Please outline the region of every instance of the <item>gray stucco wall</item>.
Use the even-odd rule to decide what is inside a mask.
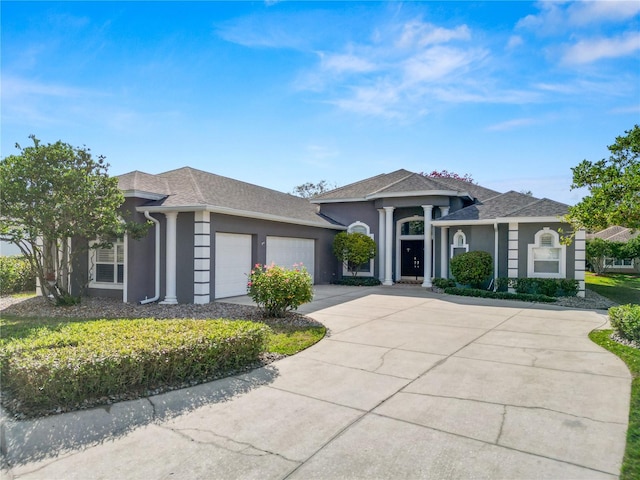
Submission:
[[[565,232],[571,231],[571,226],[568,224],[558,222],[554,223],[520,223],[518,227],[518,277],[527,277],[528,245],[534,243],[536,233],[546,227],[555,232],[561,227]],[[572,279],[575,278],[575,244],[574,242],[566,248],[566,278]]]

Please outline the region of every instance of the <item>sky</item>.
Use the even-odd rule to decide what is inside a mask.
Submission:
[[[0,1],[1,25],[1,157],[19,153],[14,144],[29,146],[31,133],[47,144],[59,140],[77,146],[87,145],[94,155],[105,155],[113,176],[136,170],[153,174],[188,166],[286,192],[303,183],[325,180],[336,187],[401,168],[416,172],[442,170],[471,175],[478,184],[500,191],[530,191],[535,195],[574,205],[587,191],[570,189],[573,167],[585,159],[596,161],[609,156],[608,146],[640,121],[640,1],[542,2],[310,2],[269,1],[263,2],[17,2]]]

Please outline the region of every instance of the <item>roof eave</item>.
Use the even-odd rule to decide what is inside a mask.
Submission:
[[[413,197],[436,196],[465,197],[472,199],[475,198],[468,192],[459,192],[452,190],[427,190],[423,191],[397,192],[380,192],[357,198],[346,198],[324,199],[310,199],[309,201],[314,204],[331,203],[344,203],[369,201],[384,198],[400,198]]]
[[[168,196],[167,194],[162,194],[140,190],[134,189],[127,190],[122,190],[123,196],[126,198],[139,198],[149,200],[160,200]]]
[[[433,220],[432,225],[440,227],[445,227],[461,225],[492,225],[495,223],[503,224],[514,223],[566,223],[561,217],[553,216],[539,216],[537,217],[498,217],[491,219],[478,219],[456,220]]]

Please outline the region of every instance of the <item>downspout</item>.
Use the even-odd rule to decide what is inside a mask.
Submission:
[[[499,239],[498,230],[498,224],[496,221],[494,224],[494,272],[493,291],[497,291],[498,267],[498,257],[499,249],[498,243]]]
[[[155,293],[154,297],[150,298],[146,298],[139,303],[142,305],[154,302],[158,300],[160,296],[160,222],[149,214],[149,211],[144,211],[145,217],[155,223]]]

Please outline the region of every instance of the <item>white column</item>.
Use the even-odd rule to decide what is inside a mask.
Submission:
[[[586,267],[585,263],[586,255],[586,233],[584,229],[580,229],[576,233],[574,241],[575,256],[574,265],[575,272],[574,277],[579,283],[579,289],[577,295],[579,297],[585,297],[585,273]]]
[[[440,278],[448,278],[448,262],[449,258],[448,253],[449,253],[448,232],[448,227],[441,227],[441,248],[440,271]]]
[[[518,266],[519,261],[518,258],[518,251],[519,247],[518,243],[518,223],[509,223],[508,240],[508,279],[514,279],[518,278],[519,271]],[[516,292],[513,288],[509,287],[509,292]]]
[[[176,260],[177,254],[176,242],[177,232],[177,220],[178,212],[165,212],[166,222],[166,250],[165,273],[165,283],[166,287],[165,298],[160,304],[177,304],[176,285],[176,272],[177,264]]]
[[[422,286],[428,288],[432,286],[431,278],[433,250],[432,247],[432,215],[433,205],[423,205],[422,207],[424,211],[424,265],[423,282]]]
[[[378,209],[379,215],[378,247],[378,255],[379,277],[380,282],[384,282],[385,278],[385,263],[386,259],[385,254],[385,236],[386,238],[385,229],[385,209]]]
[[[392,274],[392,255],[393,247],[392,249],[393,241],[393,212],[396,207],[384,207],[385,213],[385,275],[383,285],[393,285]]]
[[[449,256],[448,231],[448,227],[441,227],[441,247],[440,270],[440,274],[441,278],[448,278],[448,262]],[[450,207],[448,206],[441,206],[440,209],[441,213],[441,217],[448,215]]]
[[[194,304],[205,304],[210,302],[210,212],[205,211],[195,212],[194,235]]]

